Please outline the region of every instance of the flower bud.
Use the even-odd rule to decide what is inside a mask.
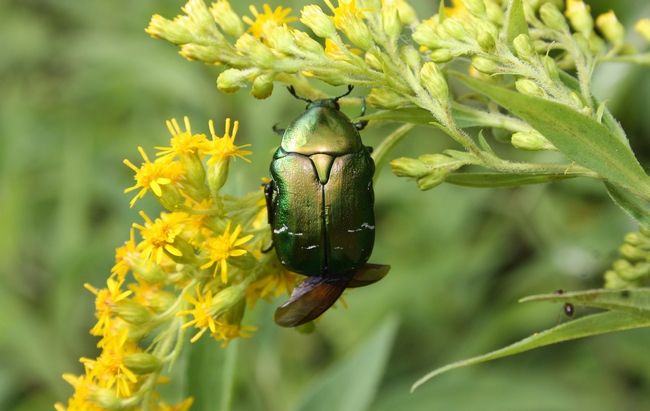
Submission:
[[[215,20],[203,0],[189,0],[182,9],[204,32],[217,31],[215,30],[209,30],[215,26]]]
[[[641,247],[645,249],[649,248],[650,244],[647,237],[640,232],[631,232],[626,234],[624,238],[625,243],[637,247]]]
[[[146,304],[156,313],[161,313],[166,311],[173,305],[176,300],[176,295],[168,291],[159,290],[155,290],[150,293],[147,297]]]
[[[225,159],[217,162],[209,166],[207,175],[208,185],[212,194],[213,198],[216,198],[220,189],[222,188],[225,183],[227,179],[229,170],[230,158]]]
[[[341,29],[349,40],[355,45],[365,50],[370,49],[373,45],[373,40],[370,32],[364,21],[356,15],[352,14],[341,22]]]
[[[390,164],[392,168],[391,170],[396,176],[400,177],[404,177],[417,178],[423,175],[427,172],[427,168],[425,164],[421,161],[415,159],[402,157],[391,161]]]
[[[499,69],[499,65],[495,62],[487,58],[476,55],[472,57],[472,66],[477,70],[482,73],[487,74],[492,74],[496,73]]]
[[[298,47],[304,50],[314,54],[321,55],[325,54],[323,47],[316,41],[304,32],[295,30],[293,31],[294,39]]]
[[[419,71],[422,62],[420,53],[411,46],[404,46],[401,50],[401,57],[402,59],[412,71],[416,72]]]
[[[572,91],[569,93],[569,97],[576,107],[583,107],[584,105],[584,103],[580,94],[574,91]]]
[[[618,249],[621,255],[628,260],[633,261],[645,260],[648,252],[637,247],[628,244],[624,244]]]
[[[625,36],[625,30],[622,24],[618,20],[614,12],[611,9],[609,12],[599,15],[596,20],[596,25],[605,38],[614,45],[618,45],[622,44]]]
[[[204,185],[206,175],[204,166],[198,153],[196,151],[192,152],[185,152],[179,157],[184,170],[188,183],[196,189],[201,189]]]
[[[440,169],[436,170],[433,170],[420,177],[416,179],[417,187],[422,191],[426,191],[431,189],[443,183],[450,172],[450,170],[444,169]]]
[[[290,55],[294,54],[297,47],[292,33],[290,29],[283,25],[283,26],[274,27],[268,39],[269,44],[275,49],[285,54]]]
[[[562,31],[564,32],[569,30],[568,25],[565,18],[560,11],[557,6],[552,3],[548,2],[543,4],[540,9],[540,16],[543,22],[549,27],[555,30]]]
[[[627,288],[636,285],[626,281],[621,278],[616,271],[609,270],[604,273],[605,284],[605,288],[612,289],[616,289]]]
[[[431,166],[437,166],[444,165],[457,162],[457,160],[443,154],[439,154],[424,154],[417,158],[425,164]]]
[[[519,149],[529,151],[552,150],[557,150],[557,148],[541,134],[534,130],[529,133],[524,133],[518,132],[513,134],[511,138],[511,142],[513,146]]]
[[[583,34],[586,38],[593,31],[594,23],[593,19],[590,13],[590,7],[581,0],[567,0],[565,14],[569,19],[574,29]]]
[[[178,188],[171,184],[161,184],[160,187],[162,195],[159,197],[154,194],[161,205],[165,208],[170,211],[176,211],[183,207],[185,199],[178,189]]]
[[[461,2],[469,12],[471,14],[476,17],[482,17],[486,15],[486,9],[485,4],[483,0],[461,0]]]
[[[594,55],[598,55],[605,52],[607,47],[605,40],[599,36],[594,32],[592,32],[588,40],[589,49]],[[620,50],[619,54],[624,54],[624,49],[629,45],[625,44],[620,45]],[[633,54],[637,52],[636,50],[629,54]]]
[[[194,247],[181,236],[178,235],[174,237],[174,241],[172,245],[178,252],[178,255],[171,253],[166,247],[164,250],[167,255],[175,262],[179,264],[193,264],[197,263],[197,256],[196,258]]]
[[[217,82],[218,89],[227,94],[230,94],[236,91],[245,86],[247,81],[252,75],[251,71],[247,70],[247,71],[236,69],[231,68],[223,71],[218,77]]]
[[[419,24],[412,35],[413,40],[417,43],[421,45],[431,49],[435,49],[439,47],[440,43],[440,38],[432,27],[426,24]]]
[[[482,50],[487,53],[493,53],[496,49],[496,42],[495,37],[488,32],[483,31],[478,33],[477,41]]]
[[[122,399],[117,397],[115,389],[109,389],[105,388],[95,387],[91,391],[87,396],[88,401],[106,410],[121,410],[126,409],[127,405],[127,399]]]
[[[369,51],[369,52],[365,53],[364,59],[366,64],[371,68],[376,71],[382,72],[383,70],[383,65],[382,63],[374,53]],[[377,50],[376,51],[377,53],[381,53],[381,51]]]
[[[519,34],[513,41],[513,45],[518,56],[522,59],[529,62],[533,60],[538,55],[535,51],[534,47],[530,38],[527,34]]]
[[[162,362],[158,357],[150,354],[139,352],[141,353],[131,353],[124,355],[123,360],[124,366],[134,373],[140,375],[152,373],[160,369]]]
[[[164,281],[168,279],[168,275],[162,268],[162,267],[154,262],[150,264],[138,264],[133,266],[132,269],[135,275],[140,278],[148,282],[153,284]]]
[[[254,80],[250,94],[257,99],[265,99],[271,96],[274,86],[273,80],[276,74],[272,73],[259,76]]]
[[[402,24],[398,10],[394,5],[387,5],[382,8],[382,21],[384,30],[387,35],[391,41],[396,41],[402,32]]]
[[[490,21],[496,25],[501,26],[505,23],[505,16],[502,8],[496,3],[498,2],[490,1],[485,2],[486,8],[486,13]]]
[[[152,18],[148,27],[144,30],[153,37],[160,38],[177,45],[181,45],[193,42],[194,40],[194,36],[187,28],[175,22],[156,14]]]
[[[441,24],[437,26],[435,30],[438,35],[443,39],[450,40],[454,40],[467,42],[473,40],[463,25],[455,19],[447,18]]]
[[[245,295],[245,289],[242,284],[230,286],[218,292],[213,298],[211,307],[213,308],[214,314],[217,317],[230,310],[243,300]]]
[[[417,14],[413,8],[404,0],[382,0],[383,7],[392,6],[396,7],[398,11],[398,15],[400,20],[403,25],[411,26],[413,24],[418,22],[418,18]],[[376,8],[366,3],[365,1],[364,7]],[[379,9],[380,6],[375,9]]]
[[[650,238],[650,230],[646,228],[643,226],[639,226],[639,232],[644,236],[648,238]]]
[[[648,18],[643,18],[645,19],[641,19],[635,24],[634,29],[648,42],[650,42],[650,19]]]
[[[546,93],[538,84],[531,80],[527,79],[520,79],[515,82],[516,89],[521,93],[531,96],[542,97],[547,97]]]
[[[214,19],[224,32],[232,37],[237,38],[244,34],[245,30],[242,20],[232,9],[229,2],[224,0],[219,0],[211,6],[210,11]]]
[[[439,48],[432,51],[429,55],[429,60],[435,63],[445,63],[451,61],[455,57],[453,53],[448,49],[444,48]]]
[[[399,94],[387,88],[380,88],[382,89],[373,88],[367,98],[368,104],[376,108],[389,109],[393,109],[405,104],[409,103],[410,101]]]
[[[275,66],[276,58],[272,51],[257,38],[249,34],[245,34],[236,41],[235,46],[241,53],[250,58],[255,66],[265,69],[271,69]]]
[[[320,38],[330,38],[336,35],[336,28],[333,21],[325,14],[319,6],[315,5],[306,5],[301,12],[301,16],[300,21],[307,26]]]
[[[543,65],[550,78],[555,80],[559,79],[559,70],[555,61],[553,58],[547,55],[544,55],[541,59]]]
[[[439,67],[434,62],[426,62],[423,66],[420,72],[420,80],[423,86],[425,87],[432,97],[440,102],[444,102],[448,100],[449,96],[449,89],[445,77]]]
[[[112,311],[119,317],[130,324],[139,325],[145,324],[151,320],[151,313],[143,306],[129,299],[122,299],[115,304]]]

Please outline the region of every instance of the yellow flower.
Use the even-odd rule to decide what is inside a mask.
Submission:
[[[142,210],[140,214],[145,220],[145,226],[134,223],[133,227],[139,229],[143,240],[138,246],[142,253],[142,258],[148,261],[148,270],[153,258],[157,264],[161,264],[163,256],[165,251],[175,256],[182,256],[183,254],[178,248],[173,245],[179,235],[184,230],[184,225],[188,220],[188,215],[182,212],[166,213],[161,213],[161,217],[152,222]]]
[[[278,6],[273,12],[268,4],[263,4],[264,13],[260,14],[253,5],[248,7],[255,18],[255,22],[247,16],[242,17],[243,21],[250,25],[248,32],[258,39],[267,38],[272,31],[273,28],[281,26],[286,23],[289,23],[298,20],[296,17],[288,17],[288,15],[292,9],[290,8],[283,9],[283,6]]]
[[[216,321],[214,318],[215,311],[213,305],[212,307],[213,301],[212,291],[210,289],[203,295],[198,284],[196,288],[197,299],[185,293],[183,297],[192,304],[194,305],[194,309],[181,311],[176,314],[178,316],[192,315],[194,319],[183,324],[182,328],[184,329],[193,325],[201,330],[189,341],[196,342],[209,328],[213,333],[216,329]]]
[[[166,122],[168,128],[173,137],[170,141],[171,147],[154,147],[161,152],[156,154],[162,160],[170,161],[176,156],[180,157],[185,154],[196,153],[201,155],[201,149],[207,141],[206,134],[199,134],[193,135],[188,117],[185,115],[184,120],[186,131],[182,132],[176,118]]]
[[[199,268],[203,269],[208,268],[214,264],[215,266],[213,275],[216,276],[217,271],[221,266],[221,280],[225,285],[228,281],[228,276],[227,259],[232,256],[240,256],[246,254],[248,250],[241,249],[234,248],[249,241],[253,236],[253,234],[237,239],[242,229],[241,225],[238,225],[233,232],[229,234],[231,223],[229,221],[223,234],[217,237],[213,237],[206,240],[200,247],[208,251],[210,260]]]
[[[240,146],[235,146],[234,143],[238,130],[239,122],[235,120],[231,136],[229,132],[230,128],[230,119],[228,118],[225,123],[225,134],[221,138],[216,135],[213,122],[209,120],[209,128],[212,136],[212,140],[205,142],[205,154],[213,155],[207,162],[208,166],[224,161],[231,157],[241,157],[244,161],[251,162],[243,156],[252,154],[252,152],[240,149],[252,145],[248,144]]]
[[[137,250],[134,238],[134,230],[130,229],[130,238],[123,246],[116,249],[116,254],[115,256],[116,262],[111,271],[112,275],[117,276],[118,280],[123,280],[129,270],[131,270],[135,261],[139,258],[140,254]]]
[[[113,335],[105,337],[105,342],[102,353],[95,361],[87,358],[81,358],[80,360],[91,372],[93,376],[97,379],[100,386],[106,388],[110,389],[115,385],[117,397],[131,396],[131,384],[137,382],[137,378],[133,372],[126,368],[123,362],[125,354],[133,353],[137,351],[137,345],[133,343],[126,343],[127,333],[126,329],[118,335]]]
[[[161,185],[166,185],[178,180],[182,174],[182,167],[180,163],[176,162],[171,162],[165,159],[158,159],[151,163],[142,147],[137,147],[145,161],[139,169],[129,161],[125,159],[123,163],[137,173],[134,177],[136,184],[123,192],[127,193],[141,187],[141,191],[129,202],[132,208],[138,198],[142,198],[149,189],[157,196],[161,198],[162,194]]]
[[[169,405],[162,401],[158,402],[154,409],[158,411],[189,411],[191,406],[193,403],[193,397],[189,397],[175,405]]]
[[[271,302],[271,297],[277,297],[284,293],[291,294],[298,280],[298,275],[285,269],[277,262],[271,266],[269,273],[260,279],[250,284],[246,289],[245,293],[246,301],[252,310],[259,298]]]
[[[74,394],[68,401],[67,407],[60,403],[55,404],[56,411],[103,411],[103,409],[97,405],[89,401],[89,398],[96,386],[96,385],[91,376],[86,375],[82,375],[78,377],[71,374],[63,374],[63,379],[73,386],[75,390]]]
[[[132,293],[132,291],[122,291],[121,289],[124,279],[116,281],[110,277],[107,281],[107,288],[99,290],[96,289],[89,284],[84,284],[84,287],[96,295],[95,305],[96,307],[96,316],[98,320],[97,324],[91,330],[91,334],[96,335],[103,335],[106,330],[110,329],[111,316],[113,312],[113,309],[118,302],[124,299]]]
[[[446,17],[451,17],[468,14],[468,12],[466,8],[463,3],[459,0],[452,0],[452,7],[444,7]]]
[[[368,8],[358,9],[356,6],[356,0],[338,0],[338,7],[333,6],[330,0],[325,0],[325,2],[335,15],[333,19],[337,28],[341,29],[341,25],[342,21],[348,17],[353,15],[363,19],[363,13],[369,11],[376,11],[372,8]]]
[[[240,337],[245,338],[249,338],[253,335],[250,333],[257,330],[257,327],[252,326],[236,324],[230,324],[223,322],[218,322],[218,328],[211,335],[215,340],[220,341],[224,341],[221,346],[222,349],[227,346],[229,342],[236,338]]]

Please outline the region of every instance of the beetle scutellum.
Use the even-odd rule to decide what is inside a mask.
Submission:
[[[275,311],[275,322],[282,326],[291,327],[303,324],[318,317],[334,303],[346,288],[372,284],[385,276],[391,267],[384,265],[366,264],[374,244],[375,226],[373,206],[374,200],[372,181],[375,168],[370,153],[370,148],[363,145],[358,131],[365,127],[365,122],[354,123],[339,110],[338,100],[351,92],[351,85],[346,94],[330,99],[311,100],[297,96],[292,86],[288,89],[295,97],[308,102],[306,111],[298,117],[284,130],[273,129],[282,136],[282,142],[275,154],[270,167],[271,179],[265,188],[269,224],[271,225],[273,244],[280,262],[289,270],[308,277],[295,288],[289,300]]]

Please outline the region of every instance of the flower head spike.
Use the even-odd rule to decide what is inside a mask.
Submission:
[[[107,288],[98,290],[89,284],[84,284],[84,287],[96,295],[95,303],[96,309],[96,314],[98,321],[91,331],[91,334],[96,335],[103,335],[110,327],[111,317],[113,313],[113,310],[117,303],[130,295],[133,291],[122,291],[121,286],[125,280],[115,280],[110,277],[107,281]]]
[[[273,28],[281,26],[286,23],[289,23],[298,20],[297,18],[288,16],[292,9],[279,6],[273,11],[268,4],[264,4],[263,7],[264,13],[259,13],[255,7],[251,5],[249,8],[255,19],[253,20],[247,16],[245,16],[241,19],[250,26],[247,32],[259,39],[268,38]]]
[[[238,130],[239,122],[235,120],[232,132],[232,137],[229,133],[230,127],[230,120],[228,117],[225,124],[225,133],[223,137],[219,138],[215,133],[213,123],[210,119],[209,126],[212,137],[212,140],[207,142],[205,146],[205,154],[213,155],[207,162],[208,166],[221,162],[231,157],[241,157],[244,161],[251,162],[243,156],[252,154],[252,152],[239,149],[251,146],[249,143],[241,146],[235,146],[234,143]]]
[[[161,213],[161,217],[152,222],[146,214],[141,211],[140,214],[145,221],[145,226],[133,223],[133,227],[139,229],[143,240],[138,246],[142,253],[142,258],[148,261],[148,268],[153,260],[160,265],[165,251],[172,255],[179,257],[183,255],[182,251],[176,246],[176,242],[180,239],[179,235],[183,230],[188,218],[187,214],[181,212],[171,213]]]
[[[201,149],[207,141],[206,134],[199,134],[193,135],[188,117],[187,116],[183,118],[186,131],[182,132],[176,118],[166,122],[168,128],[173,137],[171,138],[170,143],[171,147],[154,147],[161,152],[155,154],[162,160],[172,160],[176,156],[180,157],[187,154],[194,153],[200,154]]]
[[[124,160],[124,164],[137,173],[134,177],[137,184],[123,191],[127,193],[141,187],[141,191],[131,200],[130,205],[132,207],[138,199],[143,197],[149,189],[157,196],[161,198],[162,194],[161,185],[171,184],[179,179],[182,173],[182,168],[180,163],[172,162],[161,158],[151,163],[143,148],[137,147],[145,161],[139,169],[128,160]]]
[[[214,264],[215,266],[213,275],[216,275],[218,269],[221,268],[221,280],[225,285],[228,281],[228,274],[227,259],[232,256],[240,256],[246,254],[248,250],[235,248],[245,243],[253,237],[253,234],[237,239],[243,228],[239,224],[232,233],[229,233],[231,224],[229,221],[223,234],[217,237],[213,237],[206,240],[200,247],[209,252],[208,259],[210,260],[199,268],[203,269],[208,268]]]

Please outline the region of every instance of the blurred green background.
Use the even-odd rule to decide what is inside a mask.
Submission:
[[[351,410],[646,410],[650,401],[650,359],[647,349],[650,330],[636,330],[566,343],[442,375],[410,395],[409,386],[429,370],[453,361],[495,349],[556,324],[562,306],[539,303],[518,304],[517,299],[530,294],[601,287],[601,274],[612,262],[625,233],[637,227],[613,205],[598,181],[574,181],[508,190],[481,190],[444,185],[422,194],[414,184],[384,171],[376,187],[377,244],[371,261],[393,265],[390,275],[378,284],[348,294],[349,309],[330,310],[312,336],[277,327],[270,318],[283,297],[272,304],[261,303],[243,320],[260,328],[251,339],[238,341],[233,410],[347,409]],[[285,125],[304,108],[279,87],[270,99],[257,102],[244,90],[226,97],[214,85],[220,69],[182,59],[175,46],[151,38],[143,31],[154,13],[170,18],[180,13],[181,0],[98,1],[46,0],[1,0],[0,5],[0,365],[0,410],[48,410],[55,401],[66,402],[73,389],[60,377],[64,372],[83,373],[80,356],[95,357],[97,340],[87,332],[95,322],[93,296],[82,284],[104,285],[114,260],[114,250],[127,239],[131,222],[139,221],[138,208],[154,216],[162,208],[149,197],[139,201],[137,210],[128,207],[132,194],[122,194],[134,177],[122,162],[125,157],[139,165],[138,145],[153,155],[153,146],[167,145],[169,136],[164,120],[189,116],[194,132],[208,133],[207,120],[214,119],[218,131],[227,116],[240,121],[239,144],[252,143],[252,166],[238,160],[232,167],[227,189],[236,196],[259,188],[261,177],[266,176],[272,151],[280,139],[270,131],[273,124]],[[598,68],[593,89],[621,121],[642,164],[650,163],[650,80],[649,69],[612,64]],[[206,361],[205,376],[222,372],[209,366],[211,356],[221,356],[219,344],[204,338],[177,364],[175,383],[162,394],[175,401],[197,376],[182,377],[184,364]],[[393,157],[435,153],[455,145],[434,129],[419,128],[408,137]],[[607,1],[589,1],[595,15],[613,8],[626,27],[650,13],[647,0]],[[323,393],[340,391],[348,381],[361,381],[355,399],[339,406],[341,398]],[[377,145],[396,125],[384,124],[362,133],[367,145]],[[424,19],[437,10],[437,1],[410,1]],[[292,6],[295,16],[306,1],[269,1],[270,6]],[[197,409],[219,409],[206,394],[197,400]],[[496,149],[504,156],[522,156],[504,144]],[[244,3],[232,2],[237,12],[251,16]],[[636,33],[628,33],[629,40],[645,47]],[[355,117],[359,108],[343,109]],[[333,95],[342,91],[324,86]],[[391,347],[394,324],[398,327]]]

